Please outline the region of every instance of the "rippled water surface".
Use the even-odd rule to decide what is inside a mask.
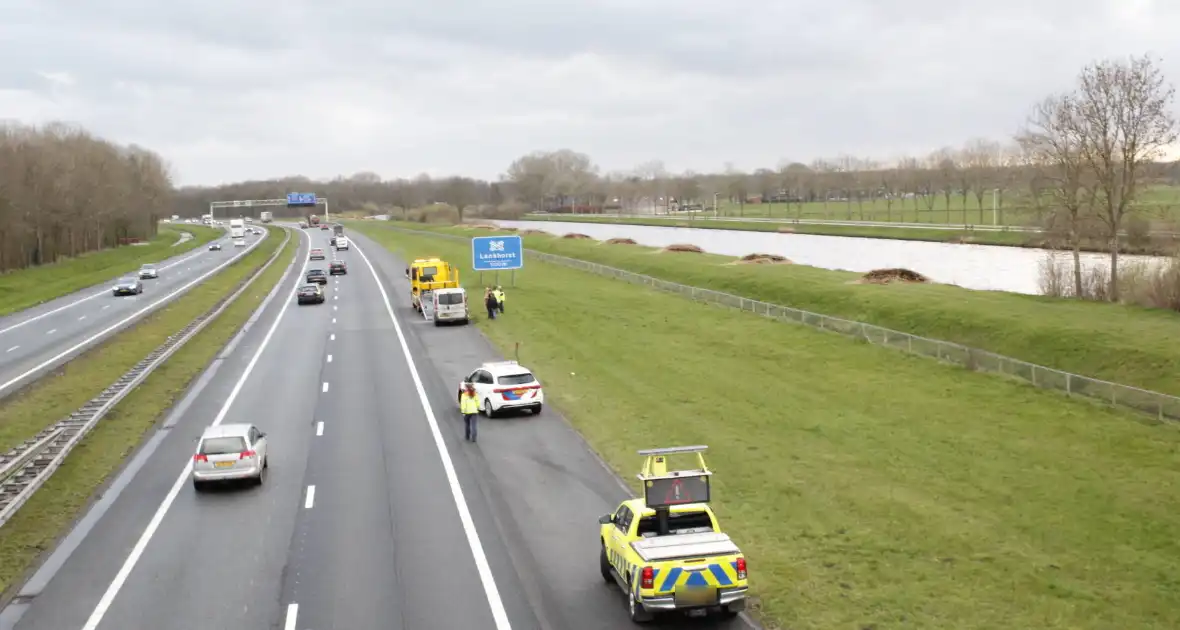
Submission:
[[[501,225],[525,229],[536,229],[556,234],[579,233],[601,240],[612,238],[631,238],[643,245],[663,247],[675,243],[694,244],[710,253],[738,256],[754,253],[768,253],[784,256],[796,263],[828,269],[865,272],[875,269],[899,267],[914,270],[936,281],[979,290],[999,290],[1031,294],[1040,294],[1039,276],[1042,262],[1050,252],[1040,249],[814,235],[728,230],[591,223],[536,221],[498,221]],[[1101,254],[1082,254],[1086,265],[1107,264],[1108,257]],[[1122,261],[1153,260],[1149,257],[1122,256]]]

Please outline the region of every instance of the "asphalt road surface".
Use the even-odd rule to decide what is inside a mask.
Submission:
[[[294,292],[307,268],[328,266],[306,260],[307,240],[325,249],[329,233],[311,229],[301,244],[301,263],[288,271],[273,301],[204,374],[89,513],[0,616],[0,630],[72,630],[270,628],[286,630],[448,629],[601,630],[630,627],[623,594],[603,583],[598,571],[597,519],[625,497],[625,490],[550,406],[543,415],[482,419],[478,444],[465,443],[455,397],[458,380],[481,362],[500,359],[474,327],[435,327],[410,310],[402,263],[367,239],[353,234],[353,250],[331,254],[348,262],[349,275],[329,278],[324,305],[296,305]],[[195,493],[187,475],[197,435],[214,422],[253,422],[269,434],[271,471],[265,485]],[[746,622],[709,619],[657,624],[650,627],[743,628]]]
[[[129,325],[147,313],[136,314],[243,251],[233,247],[228,235],[215,240],[223,245],[222,251],[208,251],[208,245],[158,263],[159,279],[143,279],[144,293],[134,296],[112,296],[113,280],[27,309],[0,319],[0,395],[5,395],[37,378],[120,329],[120,323],[131,318]],[[262,236],[247,236],[247,248],[266,236],[265,231]]]

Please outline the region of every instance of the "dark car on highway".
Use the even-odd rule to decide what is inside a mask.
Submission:
[[[309,283],[327,284],[328,280],[327,274],[321,269],[310,269],[306,275],[306,281]]]
[[[143,285],[138,277],[128,276],[119,279],[113,288],[113,296],[130,295],[137,295],[143,293]]]
[[[324,293],[322,287],[317,284],[309,284],[302,287],[298,290],[298,304],[319,303],[323,303],[325,299]]]
[[[345,261],[339,260],[335,260],[330,263],[329,270],[329,275],[347,275],[347,267]]]

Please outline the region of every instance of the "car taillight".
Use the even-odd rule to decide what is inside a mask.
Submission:
[[[193,457],[194,462],[208,462],[207,456],[203,454],[195,454]]]
[[[647,566],[642,569],[641,578],[641,589],[649,589],[653,588],[654,578],[654,571],[652,567]]]
[[[747,566],[746,561],[744,557],[739,557],[736,562],[737,579],[742,580],[746,579],[747,575]]]
[[[254,457],[257,453],[253,450],[247,450],[240,453],[240,459],[244,459],[250,457]]]
[[[540,389],[540,385],[530,385],[526,386],[509,387],[493,389],[494,393],[500,394],[522,390],[531,390]]]

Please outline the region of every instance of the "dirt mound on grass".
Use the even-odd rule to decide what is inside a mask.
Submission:
[[[563,234],[562,238],[569,239],[589,239],[593,238],[585,234],[575,233],[568,233],[564,235]]]
[[[660,251],[669,252],[702,253],[705,253],[703,249],[695,245],[689,244],[672,244],[665,247]]]
[[[735,263],[740,264],[794,264],[790,260],[785,257],[773,254],[753,253],[742,257]]]
[[[629,245],[635,245],[639,244],[634,240],[629,238],[612,238],[605,241],[604,244]]]
[[[880,284],[899,283],[930,283],[929,279],[923,275],[911,270],[899,268],[881,269],[871,271],[863,275],[861,279],[862,283]]]
[[[526,229],[519,232],[519,234],[523,236],[528,235],[542,235],[553,236],[549,233],[541,230],[530,229]]]

